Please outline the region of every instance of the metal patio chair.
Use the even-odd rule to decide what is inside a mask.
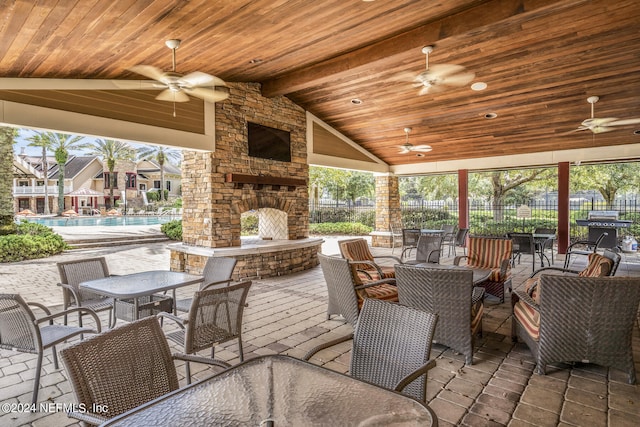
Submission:
[[[469,228],[461,228],[454,234],[445,235],[445,239],[443,241],[443,246],[448,246],[448,255],[446,256],[451,256],[452,251],[454,256],[456,256],[456,247],[462,247],[465,255],[466,255],[466,244],[467,236],[469,232]]]
[[[421,236],[421,230],[412,228],[403,228],[402,231],[402,249],[400,258],[403,259],[410,256],[412,251],[417,248],[417,244],[420,236]]]
[[[589,254],[597,252],[600,244],[605,237],[609,234],[604,232],[595,240],[579,240],[569,245],[566,252],[564,266],[565,269],[568,269],[570,265],[570,260],[572,256],[577,255],[583,255],[588,256]]]
[[[436,365],[436,361],[430,358],[431,345],[438,317],[436,314],[389,302],[372,299],[366,299],[356,325],[353,340],[350,368],[350,376],[379,385],[385,388],[403,393],[423,402],[426,396],[427,372]],[[317,351],[312,350],[304,357],[308,361]]]
[[[511,262],[513,267],[517,258],[519,264],[523,254],[532,256],[532,272],[535,271],[537,262],[536,259],[538,253],[534,237],[532,233],[523,233],[513,232],[511,233],[507,233],[507,238],[511,239],[512,243],[512,257]],[[544,259],[540,253],[540,260]]]
[[[440,261],[443,238],[441,235],[433,234],[421,235],[418,240],[416,251],[416,256],[414,260],[405,261],[405,264],[414,265],[424,263],[434,263],[438,264]]]
[[[97,333],[101,331],[100,321],[96,313],[90,309],[85,307],[72,308],[52,315],[50,310],[41,304],[31,302],[27,303],[19,294],[0,294],[0,348],[13,351],[37,354],[37,358],[31,404],[37,403],[44,351],[51,347],[55,370],[59,368],[56,349],[56,345],[61,343],[70,338],[87,333]],[[96,328],[81,327],[53,324],[54,319],[76,312],[91,315],[96,324]],[[29,306],[37,307],[46,313],[45,317],[37,318]]]
[[[171,319],[179,326],[178,330],[166,334],[167,338],[184,347],[184,354],[192,354],[205,349],[211,349],[211,359],[214,358],[215,345],[236,339],[238,340],[239,356],[240,362],[244,360],[242,341],[242,327],[243,311],[246,304],[246,300],[252,281],[246,281],[229,286],[206,289],[195,292],[188,317],[184,319],[165,312],[158,313],[158,317]],[[187,382],[191,383],[190,366],[188,360],[185,365]]]
[[[58,262],[57,266],[60,278],[58,285],[63,288],[63,309],[65,310],[73,306],[89,308],[96,312],[109,311],[109,327],[113,327],[116,320],[113,311],[114,302],[112,298],[106,297],[80,288],[80,283],[85,281],[104,278],[110,275],[105,257],[96,257],[62,262]],[[79,312],[79,325],[82,326],[82,317],[83,313]],[[65,316],[64,323],[67,324],[67,316]]]
[[[203,363],[224,368],[231,366],[223,362],[192,355],[172,354],[157,318],[147,317],[94,336],[62,350],[61,355],[78,404],[82,404],[87,410],[67,413],[71,417],[95,425],[101,424],[116,416],[179,388],[178,378],[173,360],[180,360]],[[107,412],[101,412],[99,408],[105,408]]]
[[[203,276],[204,278],[199,289],[201,290],[211,284],[216,283],[222,285],[225,281],[228,285],[231,280],[232,274],[237,262],[236,258],[226,257],[209,257],[203,269]],[[183,299],[180,299],[175,302],[176,311],[187,312],[191,309],[192,298],[187,298]]]

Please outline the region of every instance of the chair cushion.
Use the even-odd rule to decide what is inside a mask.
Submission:
[[[608,275],[614,265],[612,260],[597,253],[590,253],[588,256],[588,264],[586,268],[578,274],[582,277],[603,277]]]
[[[398,302],[398,296],[397,287],[392,285],[386,284],[382,284],[377,286],[373,286],[362,290],[357,290],[358,298],[358,305],[361,309],[364,302],[364,298],[370,298],[377,299],[394,302]]]
[[[489,280],[494,281],[506,280],[509,276],[510,272],[510,263],[504,278],[500,275],[500,269],[504,260],[510,260],[512,253],[512,241],[508,239],[499,239],[472,237],[469,240],[469,252],[467,265],[472,268],[493,269]]]
[[[539,341],[540,315],[537,310],[519,300],[514,306],[513,310],[513,314],[531,337],[534,341]]]
[[[527,294],[538,304],[540,303],[539,298],[540,298],[538,277],[528,278],[524,283],[524,289]]]
[[[359,239],[355,240],[347,241],[340,243],[341,248],[345,258],[353,261],[364,260],[373,262],[374,259],[369,249],[367,241],[363,239]]]
[[[480,303],[472,305],[471,314],[471,328],[472,332],[477,330],[478,325],[482,320],[483,313],[484,311],[484,306],[480,301]]]

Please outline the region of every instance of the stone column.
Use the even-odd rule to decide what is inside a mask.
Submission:
[[[398,176],[384,174],[375,176],[376,206],[375,230],[372,234],[372,246],[383,247],[392,247],[392,238],[390,228],[392,223],[401,224],[401,217],[399,187]]]

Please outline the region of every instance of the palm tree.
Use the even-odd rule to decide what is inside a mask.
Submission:
[[[37,134],[42,140],[47,142],[54,151],[55,158],[58,166],[58,216],[64,211],[64,190],[65,166],[69,156],[69,151],[82,149],[86,147],[86,144],[81,143],[84,137],[46,131],[48,132],[37,132]]]
[[[41,135],[37,134],[26,139],[32,142],[28,146],[41,147],[42,149],[42,169],[44,180],[44,214],[46,215],[50,214],[49,200],[48,189],[48,169],[47,150],[51,148],[51,144],[49,140],[44,139]]]
[[[117,161],[130,160],[134,160],[136,151],[125,142],[107,139],[96,139],[94,143],[88,146],[88,154],[96,155],[101,157],[109,172],[110,186],[110,197],[113,201],[114,193],[114,181],[113,183],[115,165]]]
[[[17,134],[17,130],[10,127],[0,127],[0,230],[5,226],[9,226],[13,223],[14,215],[12,187],[13,183],[13,149],[14,139]]]
[[[160,167],[160,179],[161,183],[159,196],[161,202],[164,198],[164,166],[168,159],[180,160],[181,155],[180,151],[160,146],[145,146],[138,149],[138,158],[142,160],[155,160]]]

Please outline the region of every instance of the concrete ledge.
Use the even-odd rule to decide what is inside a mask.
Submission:
[[[187,254],[203,256],[241,256],[261,254],[306,248],[316,246],[321,246],[324,241],[322,238],[307,238],[295,240],[264,240],[254,239],[248,240],[239,247],[231,247],[211,248],[199,246],[187,245],[183,243],[174,243],[167,245],[170,250]]]

